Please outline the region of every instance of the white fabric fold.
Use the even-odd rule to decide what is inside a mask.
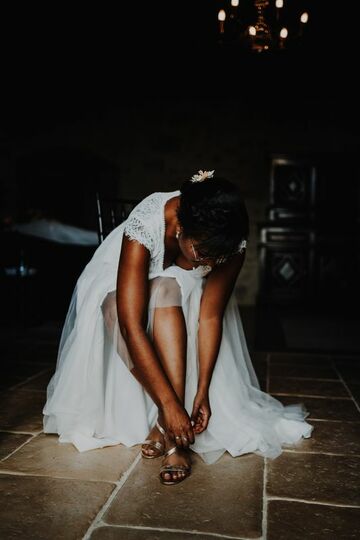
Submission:
[[[157,419],[157,407],[145,390],[131,373],[132,361],[120,334],[114,307],[117,267],[125,223],[122,224],[107,237],[84,270],[73,293],[60,344],[56,370],[47,388],[47,400],[43,411],[45,433],[58,433],[60,442],[71,443],[81,452],[122,443],[129,447],[143,442]],[[249,355],[236,299],[233,293],[226,309],[223,322],[223,336],[209,391],[212,413],[207,430],[198,436],[191,448],[207,463],[214,463],[226,450],[234,457],[251,452],[271,458],[281,455],[283,445],[296,443],[302,438],[310,437],[313,427],[304,420],[309,415],[301,403],[287,406],[261,390]],[[197,335],[201,298],[205,281],[201,269],[186,270],[174,265],[164,270],[152,271],[150,279],[162,277],[175,279],[181,291],[181,302],[188,334],[185,409],[191,414],[198,381],[198,358]],[[158,288],[153,287],[149,303],[148,332],[151,339],[151,322]],[[179,298],[175,292],[170,301],[178,306]]]

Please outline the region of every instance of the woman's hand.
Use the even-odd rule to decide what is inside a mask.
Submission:
[[[192,415],[191,416],[191,421],[194,422],[194,433],[199,434],[203,432],[207,428],[211,414],[211,410],[209,400],[208,391],[198,391],[194,399]]]
[[[193,444],[195,440],[193,427],[190,418],[185,409],[180,403],[175,402],[170,405],[165,406],[160,410],[159,408],[159,422],[165,430],[169,438],[174,441],[179,448],[188,448],[190,444]]]

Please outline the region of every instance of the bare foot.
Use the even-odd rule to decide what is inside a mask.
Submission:
[[[183,466],[187,468],[191,468],[191,461],[190,450],[188,449],[177,448],[175,452],[169,456],[165,456],[162,463],[162,466]],[[189,471],[175,471],[171,472],[165,471],[161,473],[163,480],[168,481],[179,481],[189,475]],[[174,443],[166,438],[166,444],[165,449],[166,451],[173,447],[174,447]]]
[[[154,456],[158,457],[164,454],[163,453],[160,449],[158,449],[151,445],[146,444],[142,444],[142,453],[150,457],[154,457]],[[160,432],[156,426],[155,424],[154,426],[151,430],[147,438],[147,439],[159,442],[163,445],[163,449],[164,447],[165,442],[164,441],[164,437]]]

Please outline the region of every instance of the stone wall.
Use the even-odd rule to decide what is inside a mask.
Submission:
[[[215,169],[217,174],[224,176],[237,183],[242,189],[249,211],[251,223],[251,233],[246,262],[237,285],[238,299],[244,305],[250,305],[255,303],[258,283],[257,244],[257,224],[265,217],[268,200],[270,158],[273,153],[289,153],[301,155],[350,150],[358,144],[358,135],[350,131],[341,114],[341,107],[333,108],[331,102],[322,99],[293,104],[290,99],[283,105],[279,101],[269,105],[253,100],[239,99],[235,98],[179,99],[142,99],[100,109],[88,112],[70,122],[59,122],[49,130],[40,129],[31,136],[18,137],[14,149],[15,162],[24,155],[41,150],[66,146],[80,149],[115,165],[118,171],[117,195],[122,197],[141,198],[156,190],[177,190],[183,179],[188,178],[199,169]],[[331,118],[327,113],[331,107],[332,113]]]

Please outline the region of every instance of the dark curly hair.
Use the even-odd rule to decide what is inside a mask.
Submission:
[[[239,190],[236,185],[224,178],[207,178],[200,182],[185,181],[180,189],[181,193],[180,202],[178,210],[178,220],[186,237],[196,239],[199,256],[213,258],[228,257],[237,252],[241,241],[248,238],[249,232],[249,220],[246,207]]]

